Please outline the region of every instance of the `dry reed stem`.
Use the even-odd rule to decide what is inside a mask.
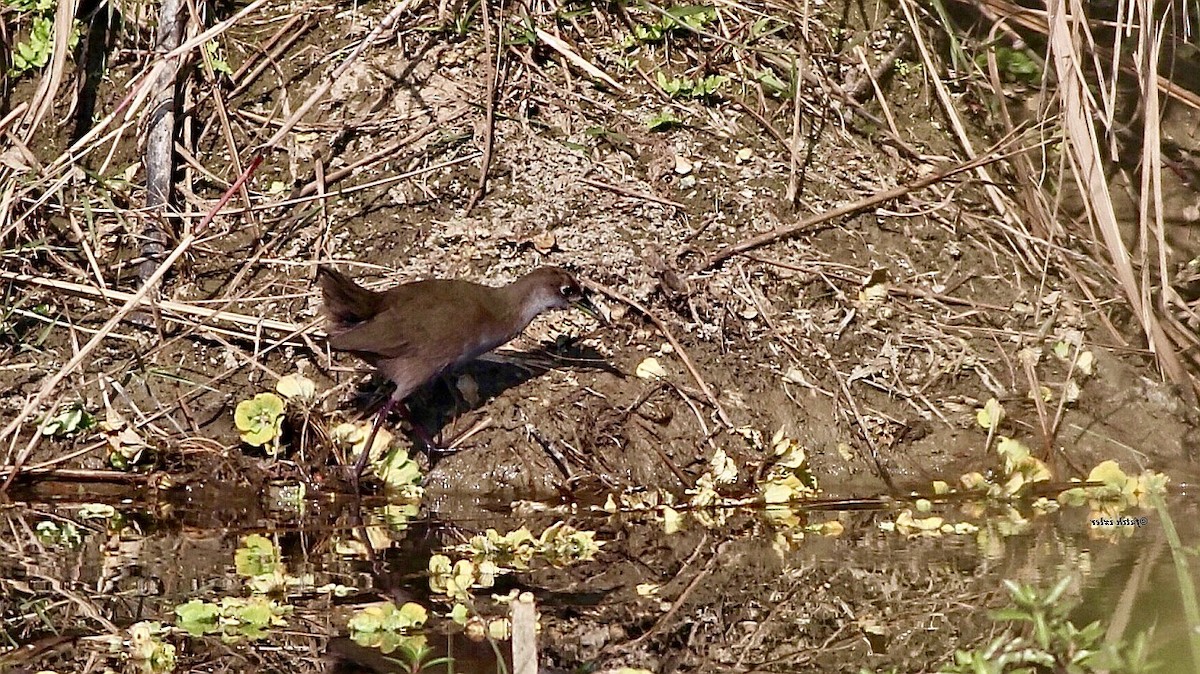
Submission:
[[[1141,101],[1144,108],[1142,150],[1141,184],[1139,192],[1138,219],[1140,232],[1139,263],[1141,270],[1141,288],[1142,300],[1148,306],[1155,306],[1154,287],[1166,288],[1171,279],[1167,267],[1167,248],[1163,207],[1162,180],[1162,140],[1159,122],[1161,113],[1159,91],[1156,80],[1164,24],[1160,24],[1157,36],[1155,32],[1152,13],[1147,12],[1142,15],[1143,26],[1138,32],[1139,46],[1137,51],[1142,59],[1138,64]],[[1153,273],[1154,267],[1147,259],[1149,252],[1148,241],[1154,241],[1158,265],[1157,285]],[[1164,317],[1170,315],[1166,305],[1166,292],[1158,293],[1157,307]],[[1143,13],[1147,9],[1143,3],[1138,3]]]
[[[879,82],[879,77],[872,68],[866,53],[861,46],[856,46],[854,50],[862,65],[864,77],[867,79],[884,116],[892,136],[897,138],[902,137],[900,133],[889,105]]]
[[[132,77],[126,85],[130,91],[111,112],[95,124],[43,170],[43,176],[48,177],[73,165],[97,147],[103,140],[119,135],[123,129],[137,122],[135,116],[154,87],[160,73],[168,68],[170,60],[176,59],[219,35],[262,6],[268,0],[254,0],[239,11],[232,17],[217,23],[209,29],[185,42],[177,48],[155,59],[140,73]],[[104,134],[111,124],[119,119],[121,123],[118,129],[97,140],[97,136]],[[69,53],[64,47],[62,54]]]
[[[799,176],[802,119],[801,94],[808,61],[807,54],[802,48],[800,56],[792,59],[793,82],[792,119],[792,133],[789,145],[789,175],[784,200],[794,208],[798,206],[800,193]]]
[[[29,101],[21,101],[14,106],[3,118],[0,118],[0,133],[5,132],[9,125],[25,114],[29,107]]]
[[[1099,142],[1092,124],[1092,109],[1072,31],[1067,19],[1065,0],[1053,0],[1049,4],[1050,11],[1049,46],[1060,92],[1064,133],[1073,170],[1088,214],[1098,226],[1126,298],[1164,372],[1174,383],[1182,385],[1190,381],[1151,306],[1144,300],[1121,235],[1103,167]]]
[[[958,109],[945,84],[938,75],[939,70],[934,62],[919,25],[915,18],[912,0],[901,0],[900,5],[935,93],[945,115],[950,122],[955,138],[968,157],[975,157],[976,153]],[[1009,207],[1006,199],[985,167],[981,165],[973,169],[977,176],[982,187],[1000,218],[1011,227],[1022,232],[1028,232],[1020,216]],[[1025,265],[1030,272],[1036,274],[1037,256],[1024,243],[1023,239],[1019,237],[1012,241],[1015,249],[1025,255],[1018,257]]]
[[[218,79],[212,63],[214,56],[206,49],[201,49],[200,54],[200,63],[209,82],[214,83],[209,89],[215,113],[232,167],[232,174],[239,175],[245,170],[241,160],[241,152],[229,121],[228,100],[222,93],[220,87],[215,84]],[[192,21],[197,26],[203,25],[195,0],[186,0]],[[247,186],[243,185],[239,191],[239,195],[247,208],[252,204]]]
[[[71,55],[69,41],[78,7],[79,0],[60,0],[56,5],[54,28],[54,39],[48,71],[41,79],[37,90],[32,97],[30,106],[22,122],[23,130],[21,138],[25,144],[31,142],[45,116],[53,106],[59,88],[61,84],[66,64]]]
[[[1049,39],[1049,27],[1052,15],[1049,11],[1022,6],[1003,0],[975,0],[981,4],[989,6],[997,14],[1025,29],[1029,30]],[[1131,27],[1121,22],[1099,20],[1083,17],[1087,24],[1117,29],[1114,33],[1114,45],[1110,50],[1089,39],[1089,46],[1100,56],[1109,56],[1115,73],[1121,59],[1121,41],[1124,37],[1123,33]],[[1162,92],[1174,100],[1192,109],[1200,111],[1200,95],[1173,82],[1166,76],[1155,73],[1157,85]],[[1102,92],[1102,97],[1105,101],[1104,109],[1108,118],[1111,118],[1111,102],[1115,97],[1117,79],[1114,75],[1110,92]],[[1066,12],[1066,20],[1074,21],[1081,15],[1071,12]]]
[[[1061,237],[1064,233],[1062,226],[1056,221],[1047,202],[1042,187],[1044,183],[1043,174],[1036,168],[1035,155],[1031,152],[1015,155],[1011,168],[1017,175],[1015,198],[1034,224],[1034,233],[1047,238]],[[1000,112],[1000,117],[1006,133],[1013,133],[1016,128],[1009,110],[1007,96],[1001,81],[1000,68],[995,50],[987,50],[987,72],[992,95]],[[989,43],[999,40],[998,33],[1007,28],[1004,18],[993,23],[988,36]],[[1047,95],[1044,78],[1039,100],[1045,101]]]
[[[148,121],[143,159],[145,168],[145,202],[147,213],[140,230],[142,262],[139,266],[139,276],[144,280],[155,272],[156,260],[164,251],[170,237],[168,215],[171,198],[175,163],[173,154],[176,114],[177,75],[182,64],[180,59],[164,60],[165,67],[153,83],[152,106],[148,112]],[[155,33],[156,49],[168,52],[178,46],[183,30],[182,0],[163,0],[159,6],[159,21]]]
[[[581,183],[600,189],[610,191],[617,194],[631,198],[647,201],[669,207],[678,209],[683,212],[689,210],[687,206],[679,202],[650,194],[639,192],[590,178],[585,177],[580,179]]]
[[[495,53],[494,60],[488,63],[489,70],[486,76],[486,104],[484,126],[484,148],[476,190],[464,210],[464,216],[469,216],[479,202],[486,194],[489,172],[491,168],[495,136],[495,116],[497,91],[500,86],[504,51],[504,37],[494,38],[488,0],[482,0],[481,5],[484,31],[485,54],[490,52],[494,46]],[[501,7],[501,13],[496,22],[499,33],[503,31],[503,12]]]
[[[533,594],[529,592],[522,592],[510,606],[510,617],[512,628],[511,649],[512,647],[513,674],[538,674],[538,642],[536,634],[537,612]]]
[[[617,91],[625,93],[626,89],[611,77],[578,54],[563,40],[539,27],[534,29],[538,38],[560,54],[569,61],[595,79],[602,81]]]
[[[278,59],[298,40],[309,32],[314,24],[313,17],[297,14],[292,17],[262,44],[256,46],[256,54],[260,54],[261,58],[247,58],[229,79],[234,85],[228,95],[228,99],[233,99],[243,93]]]

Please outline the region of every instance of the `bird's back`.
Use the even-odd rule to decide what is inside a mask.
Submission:
[[[336,350],[355,352],[369,361],[378,363],[390,359],[417,359],[444,368],[470,360],[507,341],[511,337],[506,329],[501,309],[496,306],[498,289],[465,281],[436,279],[403,284],[380,294],[380,310],[368,319],[346,328],[331,337],[330,344]]]

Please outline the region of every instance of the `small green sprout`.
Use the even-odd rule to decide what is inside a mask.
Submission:
[[[60,407],[56,415],[50,418],[41,425],[41,434],[47,436],[58,436],[63,437],[72,435],[82,430],[86,430],[95,426],[96,422],[94,417],[86,411],[82,403],[78,402],[73,402]]]
[[[768,68],[755,72],[755,79],[773,94],[785,99],[790,99],[794,94],[791,84],[785,82],[778,77],[772,69]]]
[[[981,427],[990,431],[995,431],[1000,425],[1004,419],[1005,415],[1005,411],[1002,405],[994,398],[989,398],[984,407],[976,409],[976,421]]]
[[[108,444],[108,463],[119,470],[127,470],[139,461],[146,450],[150,448],[135,429],[126,420],[110,408],[105,419],[97,424]]]
[[[220,614],[220,607],[213,603],[206,602],[195,598],[187,603],[175,606],[175,611],[177,618],[176,624],[193,636],[200,636],[204,634],[217,631]]]
[[[251,577],[275,572],[280,567],[280,558],[278,549],[270,539],[258,534],[251,534],[243,539],[241,544],[235,553],[235,568],[238,574]]]
[[[713,97],[728,80],[728,77],[721,75],[709,75],[696,79],[685,77],[677,77],[669,78],[660,71],[656,71],[656,82],[664,92],[673,98],[682,98],[705,99]]]
[[[1011,622],[1013,626],[982,648],[970,651],[955,651],[952,663],[938,669],[943,674],[962,674],[1014,672],[1057,671],[1084,674],[1095,672],[1146,672],[1156,668],[1146,660],[1145,632],[1128,642],[1107,636],[1099,620],[1079,628],[1068,618],[1077,603],[1065,597],[1073,581],[1068,576],[1047,591],[1005,580],[1004,584],[1010,595],[1010,606],[992,613],[992,620]]]
[[[16,76],[28,71],[45,67],[49,61],[53,50],[54,3],[52,1],[47,8],[44,2],[39,1],[35,3],[21,3],[36,15],[30,21],[30,33],[28,39],[17,44],[11,53],[13,66],[9,75]],[[81,24],[77,19],[73,24],[68,41],[68,48],[73,50],[78,44]]]
[[[1038,63],[1031,58],[1025,50],[1014,49],[1001,45],[994,45],[993,49],[1000,74],[1005,80],[1033,84],[1041,80],[1042,70]],[[979,54],[976,58],[976,64],[982,67],[986,67],[988,58],[986,54]]]
[[[657,132],[666,131],[683,125],[682,121],[676,117],[668,110],[664,110],[663,112],[650,118],[646,123],[647,129],[653,132]]]
[[[642,44],[649,44],[661,42],[670,35],[693,33],[702,30],[717,18],[716,11],[714,7],[685,5],[668,8],[665,15],[657,21],[647,24],[638,24],[633,27],[633,34],[622,41],[622,46],[629,48]]]
[[[503,38],[504,46],[528,46],[537,44],[538,41],[536,32],[533,26],[532,22],[528,16],[522,16],[515,20],[506,24]]]
[[[220,44],[215,40],[211,40],[205,43],[205,49],[207,53],[209,62],[214,72],[226,75],[231,77],[233,74],[233,70],[228,61],[220,57]]]

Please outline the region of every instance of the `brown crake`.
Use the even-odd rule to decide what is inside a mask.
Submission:
[[[366,448],[372,447],[376,433],[391,409],[418,388],[448,370],[468,362],[514,339],[536,316],[548,310],[575,306],[594,316],[599,316],[572,275],[558,267],[542,266],[506,286],[493,287],[460,280],[433,279],[402,284],[385,291],[367,290],[328,265],[319,265],[317,275],[329,321],[330,348],[354,354],[375,367],[397,387],[376,418]],[[355,465],[354,479],[357,483],[370,452],[364,450]]]

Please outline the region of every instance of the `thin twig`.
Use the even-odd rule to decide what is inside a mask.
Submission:
[[[628,648],[636,646],[661,630],[667,623],[679,610],[699,584],[713,572],[717,563],[729,541],[717,545],[713,555],[673,602],[668,611],[661,616],[650,629],[624,646]],[[705,540],[697,546],[697,551],[702,550]],[[703,539],[707,540],[708,535],[706,532]]]
[[[670,343],[700,389],[713,407],[724,424],[730,429],[734,428],[734,424],[713,392],[681,345],[664,322],[646,307],[638,302],[607,286],[594,281],[585,279],[583,283],[588,287],[626,304],[634,308],[654,323],[659,330]]]
[[[303,332],[309,334],[318,334],[318,331],[310,330],[304,325],[255,316],[197,306],[192,304],[169,300],[158,300],[144,297],[136,301],[138,306],[223,322],[287,333]],[[102,292],[91,286],[12,272],[0,269],[0,279],[50,289],[83,297],[104,300],[129,302],[136,294],[110,289]],[[191,324],[191,321],[177,320],[181,323]],[[241,336],[253,338],[248,332]]]
[[[600,189],[607,190],[628,197],[652,202],[686,211],[688,206],[679,202],[649,194],[638,192],[590,178],[585,177],[579,181],[585,184]]]
[[[476,190],[466,208],[464,215],[469,215],[485,194],[492,159],[495,131],[495,112],[497,89],[499,84],[504,49],[503,38],[495,40],[495,60],[491,62],[487,80],[484,148]],[[489,2],[484,0],[481,4],[484,27],[485,50],[493,44],[493,30],[490,18]],[[497,25],[503,26],[503,16],[502,12]]]
[[[537,38],[565,57],[570,62],[586,72],[591,77],[602,81],[614,89],[623,93],[625,92],[625,88],[615,80],[574,51],[566,42],[539,27],[535,28]]]
[[[1009,154],[996,151],[984,154],[940,172],[894,188],[880,192],[808,217],[795,224],[783,226],[729,247],[711,255],[701,264],[700,269],[711,269],[736,255],[782,239],[821,231],[837,226],[833,221],[873,208],[881,204],[945,180],[959,174],[1006,159]]]
[[[423,0],[401,0],[388,14],[354,49],[341,63],[328,74],[308,97],[283,123],[277,132],[263,144],[263,148],[275,148],[289,134],[293,126],[301,120],[329,91],[335,82],[339,80],[361,55],[378,37],[397,23],[401,15],[417,6]]]

